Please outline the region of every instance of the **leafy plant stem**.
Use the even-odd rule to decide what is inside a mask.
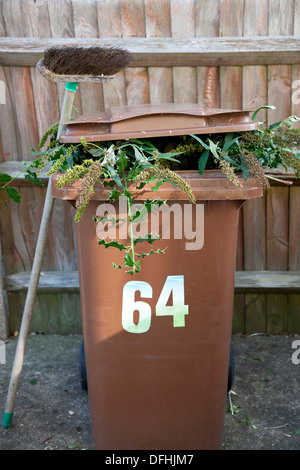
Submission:
[[[25,169],[24,169],[21,171],[15,176],[10,179],[7,183],[2,186],[1,185],[1,189],[5,189],[16,179],[28,170],[32,166],[34,162],[33,161],[26,165]]]
[[[134,248],[133,231],[133,223],[131,219],[131,206],[129,198],[127,196],[128,212],[130,224],[130,231],[131,245],[131,249],[133,265],[135,268],[135,253]]]
[[[280,182],[281,183],[283,182],[282,179],[277,178],[269,175],[270,174],[266,174],[266,177],[269,179]],[[284,183],[287,184],[291,185],[292,183],[292,181],[285,180]]]
[[[130,227],[131,251],[133,266],[133,270],[135,270],[135,257],[134,244],[133,229],[133,225],[131,208],[131,204],[130,199],[127,194],[128,192],[127,184],[125,174],[123,169],[123,175],[125,190],[125,192],[127,200],[128,215]]]

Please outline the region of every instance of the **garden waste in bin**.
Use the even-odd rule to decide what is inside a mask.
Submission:
[[[147,216],[147,227],[156,227],[161,235],[160,248],[166,248],[164,254],[144,257],[141,272],[131,276],[123,270],[113,268],[112,262],[121,263],[122,254],[97,245],[96,232],[102,230],[102,224],[95,224],[92,217],[103,215],[113,207],[116,219],[126,217],[126,205],[120,201],[107,205],[110,188],[99,184],[77,227],[77,243],[83,330],[92,430],[95,449],[116,450],[158,450],[219,449],[222,445],[232,327],[234,286],[239,210],[246,200],[262,196],[262,189],[250,178],[244,182],[244,189],[239,189],[218,171],[206,171],[202,177],[197,171],[179,171],[180,175],[191,185],[197,204],[190,204],[185,193],[168,183],[163,184],[154,194],[149,184],[135,192],[137,204],[152,198],[169,201]],[[151,106],[111,109],[109,112],[83,116],[70,123],[61,138],[62,142],[79,142],[82,136],[88,141],[106,141],[167,135],[201,134],[255,129],[256,125],[245,111],[203,110],[195,105],[179,105]],[[57,175],[53,175],[53,197],[74,201],[78,195],[81,182],[77,181],[61,189],[56,188]],[[120,229],[118,235],[124,244],[129,243],[128,234]]]

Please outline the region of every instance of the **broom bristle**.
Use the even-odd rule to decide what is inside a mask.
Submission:
[[[75,46],[68,46],[60,48],[53,47],[46,49],[44,53],[43,64],[45,68],[54,73],[60,75],[86,75],[99,76],[101,75],[110,76],[127,67],[133,60],[132,54],[126,50],[112,47],[108,48],[94,46],[87,48]]]

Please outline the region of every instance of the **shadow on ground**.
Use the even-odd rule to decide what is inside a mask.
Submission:
[[[65,336],[49,335],[29,335],[24,362],[16,399],[12,426],[8,429],[0,428],[0,450],[93,450],[91,434],[88,395],[81,387],[78,369],[80,344],[83,338],[79,335]],[[223,450],[300,450],[300,404],[299,400],[300,384],[300,364],[292,363],[292,354],[297,360],[300,356],[292,347],[293,342],[300,339],[296,336],[271,336],[259,335],[253,336],[233,335],[235,366],[235,375],[230,398],[225,416],[224,441]],[[13,338],[6,343],[6,364],[0,364],[0,404],[2,417],[17,340]]]

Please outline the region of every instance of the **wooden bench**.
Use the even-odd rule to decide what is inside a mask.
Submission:
[[[284,271],[286,272],[268,271],[236,271],[235,280],[235,293],[300,293],[300,272]],[[50,271],[41,273],[38,289],[39,293],[79,292],[79,278],[78,271]],[[28,290],[30,276],[30,272],[22,272],[9,275],[4,277],[4,290],[11,292],[19,292]]]

